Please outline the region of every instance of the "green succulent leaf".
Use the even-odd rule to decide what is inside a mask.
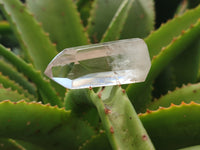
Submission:
[[[93,149],[98,150],[110,150],[112,149],[110,143],[108,141],[107,136],[104,131],[100,131],[102,132],[100,133],[99,134],[94,136],[89,140],[87,140],[82,146],[81,145],[79,150],[95,150]]]
[[[178,16],[173,19],[174,20],[169,21],[165,24],[162,25],[159,29],[155,31],[146,38],[145,41],[147,43],[149,50],[150,56],[152,59],[154,55],[155,56],[158,55],[163,47],[165,47],[170,44],[173,39],[180,35],[186,30],[190,28],[193,24],[195,24],[200,17],[200,4],[197,8],[190,10],[189,10],[181,16]]]
[[[127,18],[125,22],[125,24],[122,31],[120,35],[120,38],[124,39],[129,38],[145,38],[154,28],[154,20],[155,16],[154,7],[154,1],[152,0],[134,0],[133,4],[132,5]]]
[[[152,94],[154,98],[158,98],[163,95],[164,95],[170,90],[174,90],[174,87],[175,89],[177,84],[176,79],[176,77],[174,73],[174,68],[172,64],[172,62],[170,62],[170,64],[166,67],[164,69],[156,78],[153,84],[153,87]]]
[[[41,148],[40,146],[33,144],[29,142],[25,142],[21,140],[13,140],[12,138],[12,141],[16,143],[25,149],[22,150],[45,150],[45,148]]]
[[[125,149],[129,150],[130,149],[144,150],[145,149],[153,150],[154,148],[149,137],[140,121],[132,105],[126,95],[124,90],[121,88],[117,86],[111,87],[113,86],[109,87],[105,87],[105,89],[101,89],[98,93],[93,93],[95,92],[91,91],[91,100],[97,108],[99,115],[101,119],[107,135],[112,146],[113,150]]]
[[[92,5],[94,1],[95,0],[78,0],[76,4],[78,8],[79,13],[80,11],[80,16],[83,22],[83,24],[85,27],[88,23],[88,18],[90,17],[90,13],[92,6]]]
[[[200,145],[196,145],[198,146],[193,146],[180,149],[178,150],[199,150],[200,149]]]
[[[70,111],[69,111],[48,105],[44,105],[37,103],[31,102],[33,103],[27,103],[23,101],[20,101],[16,103],[13,103],[9,101],[4,101],[0,103],[0,120],[5,123],[0,125],[0,137],[5,138],[12,138],[16,140],[20,140],[34,144],[35,144],[46,149],[54,150],[57,149],[61,150],[68,149],[78,149],[79,145],[83,144],[86,140],[91,138],[95,134],[94,130],[90,127],[84,122],[71,115]]]
[[[200,21],[199,19],[196,23],[187,30],[180,35],[171,42],[167,47],[163,48],[161,52],[152,59],[152,66],[149,75],[150,80],[156,79],[155,78],[166,65],[170,63],[169,62],[175,58],[185,50],[184,48],[189,46],[199,37],[200,33]]]
[[[166,94],[168,90],[173,90],[177,87],[181,87],[184,84],[193,83],[197,82],[198,78],[199,71],[200,53],[200,42],[199,38],[197,38],[187,47],[184,48],[185,50],[173,60],[170,63],[162,72],[155,81],[154,84],[154,91],[153,91],[157,98],[159,98],[161,94],[162,95]]]
[[[104,42],[116,40],[120,38],[120,34],[124,26],[124,24],[128,16],[128,14],[134,0],[124,0],[119,7],[113,18],[110,23],[101,40],[101,42]]]
[[[28,64],[18,57],[13,53],[1,45],[0,46],[0,54],[5,58],[11,62],[9,63],[11,63],[16,66],[18,70],[22,72],[36,84],[38,88],[43,95],[49,101],[46,101],[52,104],[50,105],[58,105],[60,107],[62,106],[62,102],[61,101],[57,95],[55,91],[52,87],[50,83],[44,79],[44,78],[39,71],[36,71],[33,67],[33,66]]]
[[[139,116],[152,141],[154,144],[156,149],[160,149],[165,150],[182,148],[199,144],[200,136],[199,137],[200,130],[199,126],[200,124],[200,120],[198,116],[200,115],[200,105],[193,102],[189,104],[182,103],[181,105],[177,105],[177,106],[172,104],[170,108],[165,108],[161,107],[161,108],[155,111],[148,111],[144,114],[142,114]]]
[[[0,61],[0,71],[4,76],[8,76],[11,80],[13,80],[20,85],[30,93],[34,95],[35,97],[36,95],[36,87],[28,81],[28,79],[16,70],[17,69],[12,66],[12,65],[5,61],[1,60]]]
[[[123,0],[94,0],[92,7],[91,13],[91,17],[89,18],[87,30],[91,41],[93,43],[97,43],[101,41],[102,37],[109,25],[111,21],[119,7]]]
[[[199,42],[199,38],[196,38],[191,45],[187,47],[184,47],[184,52],[174,59],[163,72],[165,72],[166,73],[161,73],[155,81],[154,84],[154,91],[153,91],[155,96],[158,97],[161,95],[166,94],[168,90],[173,90],[178,86],[180,87],[182,84],[193,83],[197,81],[198,72],[199,64],[199,47],[200,49]],[[182,1],[176,13],[176,15],[177,15],[181,16],[183,13],[187,11],[189,1]],[[185,30],[181,31],[184,32],[184,31]],[[167,75],[164,74],[167,73]]]
[[[22,99],[24,99],[26,101],[30,101],[30,99],[28,99],[25,95],[17,93],[19,92],[15,90],[15,91],[9,88],[5,89],[7,88],[4,88],[1,84],[0,86],[0,101],[7,100],[9,99],[10,100],[14,102],[16,102]]]
[[[153,110],[157,109],[161,106],[162,107],[169,107],[171,103],[178,105],[182,103],[180,102],[190,103],[191,101],[195,101],[196,103],[200,103],[200,83],[196,83],[198,84],[189,84],[186,86],[185,84],[184,86],[173,91],[172,92],[170,91],[165,95],[158,99],[154,100],[147,108],[151,110]]]
[[[87,121],[92,127],[97,128],[98,128],[99,124],[99,116],[97,111],[90,99],[89,94],[90,94],[90,90],[88,89],[80,89],[78,90],[69,90],[66,94],[65,99],[65,103],[64,103],[66,111],[67,110],[71,110],[74,115],[75,113],[75,115],[83,120]]]
[[[193,83],[197,82],[198,75],[198,71],[200,67],[199,64],[200,66],[200,37],[199,37],[195,39],[197,40],[192,41],[194,42],[190,44],[189,47],[186,47],[185,51],[180,55],[173,61],[172,62],[174,69],[173,68],[174,72],[176,78],[177,86],[181,86],[182,84]]]
[[[19,40],[21,45],[26,52],[26,56],[32,61],[33,59],[33,63],[36,68],[42,71],[44,71],[47,65],[51,60],[57,54],[56,49],[52,44],[47,36],[41,27],[39,23],[36,22],[33,16],[29,12],[23,4],[18,0],[0,0],[0,4],[1,8],[9,21],[17,36]]]
[[[24,147],[15,142],[14,140],[10,139],[2,139],[4,138],[0,139],[0,144],[1,142],[0,148],[3,150],[24,150]]]
[[[27,5],[30,10],[35,16],[38,21],[42,22],[44,28],[46,32],[50,33],[50,37],[54,43],[56,43],[58,51],[60,51],[67,47],[71,47],[88,44],[88,39],[85,31],[81,22],[80,17],[75,7],[75,5],[72,0],[58,0],[60,1],[56,2],[53,0],[27,0]]]
[[[9,79],[7,76],[2,75],[2,73],[0,73],[0,82],[3,86],[3,87],[7,88],[11,88],[12,90],[16,91],[21,94],[24,94],[25,97],[28,98],[33,101],[36,100],[34,96],[32,94],[28,93],[28,91],[26,90],[14,81]],[[5,98],[5,95],[4,96]]]

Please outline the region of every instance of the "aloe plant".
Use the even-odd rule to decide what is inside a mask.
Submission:
[[[200,98],[199,94],[200,78],[200,1],[185,0],[167,1],[167,4],[151,0],[61,0],[57,1],[51,0],[27,0],[23,3],[19,0],[0,0],[0,56],[0,148],[4,149],[31,150],[36,149],[40,150],[49,149],[91,150],[95,149],[116,150],[125,150],[182,149],[187,150],[199,149],[200,133],[200,121],[198,116],[200,112]],[[143,38],[148,47],[152,65],[145,82],[120,86],[101,87],[103,88],[68,90],[50,80],[43,74],[44,70],[53,57],[64,48],[136,37]],[[166,6],[169,12],[162,12]]]

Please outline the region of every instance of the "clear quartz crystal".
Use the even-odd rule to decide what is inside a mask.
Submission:
[[[129,39],[110,42],[89,45],[70,48],[65,49],[56,56],[50,63],[45,70],[45,74],[52,79],[63,86],[70,89],[77,89],[84,88],[105,86],[127,84],[145,81],[147,75],[149,71],[151,64],[147,46],[142,39],[135,38],[133,39]]]

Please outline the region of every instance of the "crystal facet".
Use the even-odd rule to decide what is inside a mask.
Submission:
[[[105,86],[127,84],[145,81],[147,75],[150,69],[151,63],[147,47],[145,43],[142,39],[135,38],[133,39],[129,39],[110,42],[89,45],[70,48],[65,49],[56,56],[50,63],[45,71],[45,74],[52,79],[63,86],[70,89],[77,89],[84,88]]]

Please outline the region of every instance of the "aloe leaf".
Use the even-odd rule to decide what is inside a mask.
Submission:
[[[25,142],[20,140],[15,140],[16,143],[23,147],[24,149],[23,150],[45,150],[45,148],[42,148],[37,145],[35,145],[29,142]],[[13,140],[14,141],[14,140]]]
[[[181,53],[185,50],[185,47],[187,47],[191,45],[197,38],[198,40],[200,29],[199,31],[200,26],[200,22],[198,21],[198,17],[200,17],[200,5],[198,8],[187,12],[182,17],[178,17],[173,20],[165,25],[164,25],[148,37],[145,40],[148,46],[150,54],[151,60],[152,58],[152,65],[146,80],[144,83],[133,84],[128,86],[127,89],[127,93],[130,99],[134,101],[135,107],[137,111],[142,111],[142,109],[146,107],[144,106],[152,100],[148,98],[151,96],[150,89],[146,91],[149,92],[144,94],[144,90],[149,89],[152,84],[153,81],[166,66]],[[177,34],[175,29],[177,25],[180,28],[178,29],[181,33],[180,27],[182,27],[182,23],[184,23],[188,24],[188,28],[185,32],[184,28],[181,34],[177,37],[173,39],[173,40],[171,38],[174,36]],[[170,40],[170,38],[172,41],[168,46],[162,48],[162,50],[161,51],[161,47],[165,45],[166,41]],[[163,37],[161,41],[162,42],[155,42],[158,41],[161,36]],[[196,18],[196,22],[194,25],[193,23],[195,16]],[[142,98],[144,99],[141,99],[141,95],[143,95]],[[189,20],[191,24],[189,26]],[[172,35],[172,31],[174,32]]]
[[[161,52],[156,56],[152,59],[152,66],[149,75],[152,81],[154,79],[166,65],[177,56],[186,49],[183,48],[186,47],[190,46],[193,42],[194,41],[199,38],[200,32],[200,21],[196,21],[198,22],[196,23],[187,30],[180,35],[171,42],[167,47],[163,48]],[[158,63],[164,63],[160,65]]]
[[[186,103],[191,103],[189,102],[193,101],[197,103],[200,103],[200,83],[196,83],[198,84],[188,84],[187,86],[185,85],[180,88],[177,88],[173,91],[169,91],[168,94],[167,94],[163,96],[158,99],[154,100],[147,108],[151,110],[154,110],[159,108],[159,106],[165,107],[169,107],[171,103],[178,105],[183,101]]]
[[[177,87],[176,83],[177,85],[176,78],[174,72],[174,67],[171,66],[172,63],[170,63],[156,78],[153,84],[153,87],[152,94],[154,98],[158,98],[162,96],[163,95],[165,95],[169,90],[173,90]]]
[[[117,86],[111,87],[113,86],[109,87],[104,87],[106,88],[101,90],[97,93],[93,93],[95,92],[91,91],[91,101],[93,102],[97,109],[102,122],[109,140],[114,150],[125,149],[135,149],[140,150],[149,149],[154,149],[154,147],[151,142],[151,141],[141,123],[132,105],[126,95],[124,90],[121,88]]]
[[[9,89],[4,88],[0,83],[0,101],[6,100],[9,99],[14,102],[16,102],[22,99],[24,99],[26,101],[30,101],[30,99],[28,99],[25,95],[21,94],[18,93],[18,91],[14,91],[9,88]]]
[[[83,120],[87,121],[92,127],[97,128],[99,125],[99,116],[97,111],[93,104],[94,103],[91,103],[89,96],[90,90],[88,89],[81,89],[77,90],[69,90],[66,94],[64,104],[66,110],[71,110],[74,115],[75,113],[75,115]]]
[[[200,145],[195,145],[197,146],[193,146],[179,149],[180,150],[199,150],[200,149]]]
[[[197,8],[187,11],[184,15],[175,17],[174,19],[162,25],[159,29],[155,31],[146,38],[145,37],[145,42],[147,43],[149,50],[150,56],[152,59],[154,55],[155,56],[158,55],[162,48],[165,47],[170,44],[172,40],[178,36],[183,32],[191,27],[191,25],[195,24],[199,18],[200,16],[200,4]],[[161,39],[163,40],[160,40]]]
[[[199,144],[200,136],[200,127],[199,129],[200,120],[198,116],[200,115],[200,105],[193,102],[189,104],[182,103],[182,104],[177,106],[173,104],[169,108],[165,108],[161,107],[161,108],[155,111],[148,111],[144,114],[142,114],[139,116],[152,141],[154,144],[156,149],[160,149],[165,150],[182,148]]]
[[[126,20],[128,16],[128,14],[134,0],[124,0],[119,7],[113,18],[110,23],[101,40],[101,42],[104,42],[111,41],[119,39],[120,35],[121,32],[124,26]]]
[[[11,62],[12,64],[16,66],[18,70],[22,72],[35,83],[38,88],[47,99],[48,97],[48,101],[51,105],[55,105],[62,106],[62,102],[61,101],[57,95],[55,91],[52,87],[49,82],[45,80],[41,73],[35,70],[34,70],[33,66],[28,64],[11,52],[1,45],[0,46],[0,54],[5,58]]]
[[[90,17],[90,12],[92,7],[93,1],[94,0],[78,0],[76,4],[78,8],[79,13],[80,11],[80,16],[83,22],[83,25],[86,26],[88,22],[88,18]]]
[[[0,60],[0,71],[3,75],[7,76],[12,80],[13,80],[20,85],[30,93],[34,95],[35,97],[36,95],[36,87],[28,81],[29,80],[15,69],[17,68],[15,68],[7,62],[6,62],[2,60]]]
[[[169,75],[166,75],[163,73],[160,75],[159,76],[154,83],[154,87],[155,89],[154,94],[155,92],[158,98],[160,94],[165,94],[167,93],[167,89],[170,90],[174,90],[176,86],[181,86],[182,84],[193,83],[196,81],[197,81],[197,73],[199,66],[198,62],[199,62],[199,38],[195,40],[194,41],[190,46],[183,48],[185,49],[184,52],[171,62],[165,70],[167,70],[165,72]],[[183,13],[188,6],[188,1],[183,1],[179,7],[184,7],[182,8],[178,8],[182,10],[178,10],[177,14],[180,15],[180,13]],[[181,31],[184,32],[184,31],[185,30]],[[182,67],[183,65],[184,67],[184,68]]]
[[[134,106],[137,113],[144,112],[146,107],[146,105],[147,105],[151,102],[152,98],[152,95],[151,95],[153,87],[150,85],[153,84],[148,81],[144,81],[146,82],[138,83],[133,84],[135,85],[129,86],[126,88],[127,94],[130,100]]]
[[[23,101],[17,102],[18,103],[13,103],[9,101],[4,101],[0,103],[0,120],[5,123],[0,125],[0,137],[5,138],[12,138],[16,140],[20,140],[34,144],[46,149],[53,150],[57,149],[61,150],[68,149],[78,149],[80,145],[88,139],[95,134],[94,130],[82,121],[71,115],[70,111],[69,111],[48,105],[44,105],[37,103],[27,103]]]
[[[49,34],[50,32],[50,37],[54,43],[56,43],[58,51],[60,51],[67,47],[71,47],[76,46],[88,44],[88,39],[85,31],[82,24],[74,3],[70,0],[59,0],[59,2],[55,2],[54,0],[27,0],[28,7],[34,14],[39,21],[42,22],[44,28]]]
[[[94,0],[93,5],[91,12],[91,16],[88,21],[88,28],[87,26],[89,36],[92,43],[97,43],[101,41],[102,37],[109,25],[111,21],[123,0]]]
[[[42,29],[40,25],[35,20],[33,16],[28,11],[22,3],[18,0],[1,0],[0,3],[2,9],[7,18],[8,19],[18,38],[22,47],[26,50],[26,56],[30,58],[33,60],[34,66],[38,69],[42,71],[44,71],[47,65],[51,60],[57,54],[56,49],[52,44],[49,39],[48,37]]]
[[[197,38],[197,40],[193,40],[195,41],[188,47],[186,49],[179,57],[172,62],[172,63],[174,67],[174,73],[175,71],[177,85],[180,86],[183,84],[191,83],[195,83],[197,81],[198,75],[199,66],[200,58],[200,38]],[[184,67],[184,68],[182,67],[183,65]]]
[[[99,133],[99,134],[94,136],[89,140],[88,140],[84,143],[83,143],[82,147],[81,145],[79,150],[95,150],[93,149],[98,150],[110,150],[112,149],[110,143],[108,141],[106,134],[102,131],[104,133]]]
[[[198,76],[200,57],[200,40],[198,39],[196,40],[193,41],[193,42],[189,47],[185,47],[183,53],[182,53],[178,56],[167,66],[167,70],[161,73],[155,81],[154,84],[154,88],[155,88],[157,97],[159,97],[159,96],[167,93],[167,90],[173,90],[177,87],[179,87],[183,85],[183,84],[194,83],[198,80]],[[163,73],[167,73],[166,75]]]
[[[15,89],[18,93],[23,94],[27,97],[25,98],[28,98],[32,101],[36,100],[34,96],[29,93],[28,92],[28,91],[24,89],[18,84],[14,81],[9,79],[8,77],[2,75],[1,71],[0,74],[0,84],[1,84],[6,88],[10,88],[15,91]]]
[[[24,150],[24,147],[16,143],[14,140],[10,139],[0,139],[1,146],[0,147],[2,150]]]
[[[152,0],[134,0],[134,1],[130,10],[124,26],[120,36],[122,39],[138,37],[143,38],[147,36],[154,28],[154,20],[155,16],[154,7],[154,1]]]

